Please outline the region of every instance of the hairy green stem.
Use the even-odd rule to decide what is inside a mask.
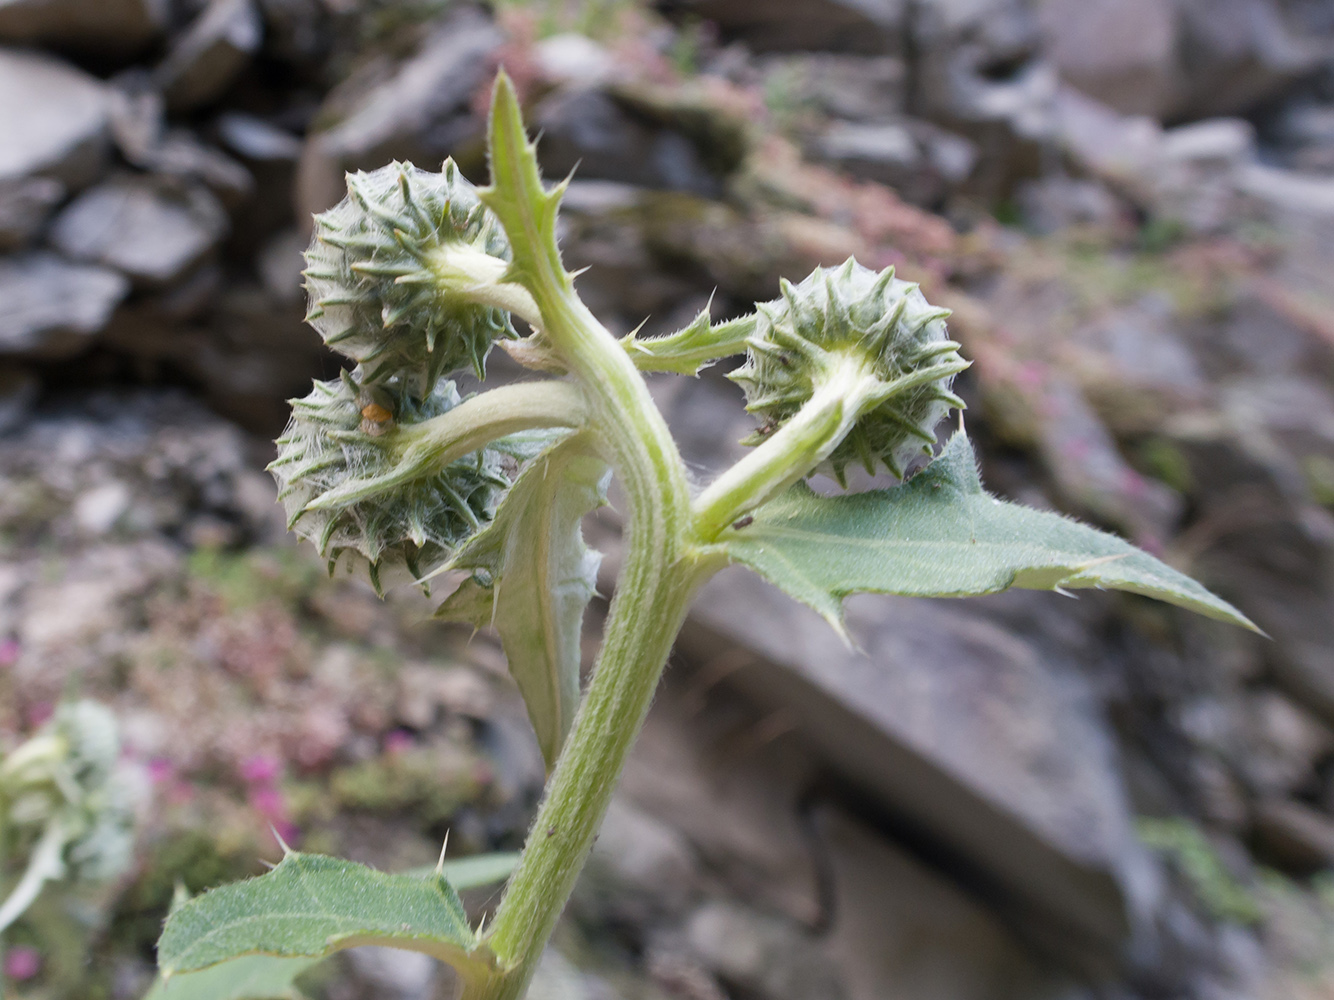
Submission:
[[[465,995],[493,1000],[515,1000],[522,996],[588,855],[628,753],[638,733],[700,573],[688,555],[689,495],[684,466],[668,429],[631,359],[577,296],[555,248],[554,231],[535,206],[553,197],[542,191],[511,87],[503,77],[498,83],[491,140],[495,200],[514,199],[500,212],[525,281],[541,312],[542,328],[583,389],[593,427],[624,487],[628,501],[625,563],[610,611],[594,677],[528,837],[524,852],[501,903],[486,941],[506,971],[499,981]]]
[[[695,536],[701,544],[711,544],[724,529],[815,469],[840,443],[874,397],[878,382],[863,359],[849,355],[834,358],[809,399],[782,427],[713,482],[694,501]]]
[[[309,510],[332,509],[376,494],[389,487],[426,476],[504,436],[526,430],[560,427],[578,428],[587,420],[585,398],[578,386],[565,382],[548,381],[501,386],[466,400],[449,411],[418,424],[397,428],[385,444],[396,454],[393,470],[382,475],[350,480],[318,496],[306,505]]]

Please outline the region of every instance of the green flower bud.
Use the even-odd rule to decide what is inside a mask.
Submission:
[[[963,408],[964,402],[950,390],[955,375],[969,365],[957,353],[959,344],[947,338],[944,320],[950,311],[930,306],[916,285],[896,279],[892,268],[876,273],[850,259],[839,268],[818,268],[798,285],[782,281],[783,298],[757,306],[758,325],[748,339],[747,362],[729,376],[745,388],[748,410],[760,416],[764,423],[746,443],[759,444],[795,414],[809,400],[836,358],[854,358],[880,382],[875,405],[865,412],[821,467],[843,483],[846,465],[861,464],[872,474],[879,462],[900,479],[909,461],[917,454],[932,454],[936,426],[951,407]]]
[[[316,382],[310,396],[292,402],[294,414],[278,444],[279,456],[269,467],[278,483],[291,528],[314,543],[332,567],[344,550],[358,553],[369,562],[371,581],[379,591],[382,563],[403,563],[419,579],[423,569],[447,560],[459,544],[491,520],[497,502],[512,482],[506,472],[513,459],[491,446],[440,468],[413,468],[402,461],[396,431],[446,413],[461,402],[453,381],[441,380],[423,398],[402,375],[371,385],[360,368],[329,382]]]
[[[372,383],[402,370],[423,373],[427,387],[443,375],[469,364],[481,378],[486,355],[495,339],[516,337],[506,310],[480,302],[469,290],[502,274],[511,252],[504,232],[453,163],[448,159],[438,175],[398,162],[369,173],[348,174],[348,197],[317,218],[304,274],[311,303],[307,319],[330,347],[365,366]]]

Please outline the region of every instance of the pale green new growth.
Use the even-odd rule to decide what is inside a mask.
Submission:
[[[816,495],[801,481],[824,468],[840,479],[849,463],[903,474],[916,456],[932,456],[939,418],[963,404],[950,385],[968,363],[917,286],[849,262],[816,272],[749,316],[712,324],[706,310],[681,332],[654,339],[615,339],[579,299],[556,242],[561,187],[545,189],[512,85],[502,72],[494,90],[489,135],[492,186],[475,191],[450,164],[440,176],[403,165],[351,178],[352,199],[322,223],[313,253],[314,321],[362,367],[298,402],[275,468],[294,524],[329,555],[348,548],[366,555],[374,575],[382,557],[471,573],[438,611],[441,617],[497,629],[551,772],[544,799],[489,929],[474,933],[446,879],[387,875],[334,859],[290,853],[272,874],[209,892],[171,915],[158,950],[162,970],[202,977],[192,997],[244,1000],[259,988],[288,991],[306,962],[355,944],[376,943],[423,951],[456,965],[468,1000],[520,1000],[582,868],[693,594],[707,577],[733,561],[753,568],[842,628],[842,599],[853,592],[959,597],[1018,587],[1058,590],[1098,587],[1134,591],[1251,628],[1247,618],[1188,578],[1117,538],[1055,515],[1001,502],[983,492],[969,441],[959,432],[923,472],[893,489],[830,498]],[[650,370],[693,375],[710,363],[745,352],[746,364],[734,373],[761,423],[747,456],[693,494],[682,458],[640,372]],[[579,697],[581,626],[601,558],[584,545],[579,522],[605,500],[611,474],[626,498],[623,560],[591,684]],[[461,401],[445,378],[460,363],[478,369],[493,339],[509,335],[509,314],[521,316],[535,331],[509,352],[541,379],[495,388]]]

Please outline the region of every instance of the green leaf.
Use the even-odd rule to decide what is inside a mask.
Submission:
[[[320,962],[321,958],[282,958],[263,955],[251,955],[198,971],[177,975],[166,981],[159,978],[144,1000],[300,1000],[304,996],[295,986],[296,979]]]
[[[285,958],[266,955],[246,955],[202,970],[175,975],[169,980],[158,979],[144,1000],[301,1000],[303,994],[295,987],[295,980],[324,959],[320,957]],[[512,872],[520,856],[519,852],[499,852],[465,857],[405,872],[406,877],[428,879],[443,876],[450,886],[459,891],[481,887],[505,880]],[[176,908],[185,905],[188,899],[182,899]]]
[[[365,945],[382,945],[423,952],[455,966],[464,977],[490,969],[490,953],[480,946],[456,893],[443,876],[389,875],[352,862],[319,855],[288,852],[273,872],[217,888],[181,905],[170,914],[158,945],[158,963],[164,978],[203,969],[250,954],[289,958],[321,958],[342,949]]]
[[[492,185],[478,191],[480,198],[500,220],[511,243],[512,262],[504,278],[526,286],[541,306],[543,292],[552,285],[568,291],[573,285],[561,262],[556,237],[556,221],[559,205],[568,182],[558,185],[549,192],[544,188],[537,162],[535,145],[528,141],[516,92],[508,75],[502,70],[496,77],[489,122],[488,141]]]
[[[1163,600],[1220,620],[1257,629],[1243,614],[1186,576],[1117,537],[1057,515],[998,500],[983,491],[971,445],[961,430],[921,474],[895,488],[824,498],[800,483],[755,512],[753,523],[728,528],[720,540],[730,558],[751,567],[793,597],[815,608],[842,633],[842,599],[855,591],[917,596],[973,596],[1016,587],[1053,590],[1096,588],[1124,590]]]
[[[580,635],[584,611],[595,590],[600,554],[586,548],[579,525],[583,516],[605,503],[610,470],[594,449],[591,436],[581,432],[565,439],[525,467],[501,505],[492,524],[469,540],[448,566],[474,572],[442,605],[437,616],[482,627],[496,625],[510,669],[521,691],[548,767],[553,767],[571,725],[579,700]]]

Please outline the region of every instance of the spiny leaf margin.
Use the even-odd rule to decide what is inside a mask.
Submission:
[[[216,888],[180,906],[170,915],[158,944],[158,964],[164,977],[205,969],[248,954],[290,958],[321,958],[344,948],[374,944],[425,952],[462,970],[491,964],[490,955],[481,948],[455,890],[442,874],[427,878],[409,875],[389,875],[348,860],[289,851],[271,873]]]
[[[303,995],[295,985],[297,979],[324,960],[324,956],[291,958],[266,955],[246,955],[204,969],[175,975],[168,980],[158,978],[145,1000],[302,1000]],[[460,891],[504,881],[512,872],[520,857],[519,852],[497,852],[463,857],[403,873],[405,877],[427,879],[443,876],[453,888]]]
[[[478,196],[500,221],[510,242],[512,260],[503,280],[523,285],[541,303],[540,294],[550,280],[565,292],[572,288],[571,275],[563,268],[557,243],[556,222],[560,203],[568,184],[568,179],[549,190],[544,187],[537,161],[535,144],[528,140],[516,91],[508,74],[502,69],[495,79],[488,128],[488,148],[492,185],[478,190]]]
[[[904,484],[888,489],[825,498],[801,483],[756,511],[752,522],[730,527],[718,542],[731,561],[747,565],[794,598],[812,607],[844,635],[842,600],[851,593],[866,592],[925,597],[978,596],[1014,587],[1063,591],[1081,588],[1117,589],[1162,600],[1222,621],[1259,631],[1241,612],[1188,577],[1122,539],[1060,515],[999,500],[983,490],[971,444],[963,431],[958,431],[928,468]]]

